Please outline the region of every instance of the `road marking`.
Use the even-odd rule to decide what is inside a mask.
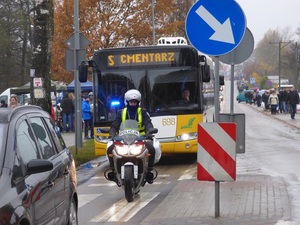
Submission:
[[[92,180],[99,179],[106,179],[104,177],[96,176],[95,176],[91,178]]]
[[[101,183],[93,184],[89,184],[88,187],[101,187],[101,186],[105,187],[106,186],[107,187],[116,186],[116,183],[112,182],[108,183]]]
[[[79,208],[90,202],[95,199],[102,195],[103,194],[85,194],[81,195],[78,195],[78,208]]]
[[[110,183],[101,183],[93,184],[89,184],[88,187],[107,187],[116,186],[116,183],[112,183],[114,182]],[[168,184],[170,183],[169,181],[165,182],[158,182],[154,181],[152,185]]]
[[[183,174],[185,175],[180,176],[178,180],[186,180],[193,179],[193,175],[189,174]]]
[[[134,215],[156,197],[158,196],[159,192],[145,192],[147,193],[142,193],[138,195],[138,196],[133,202],[129,203],[128,203],[126,199],[121,200],[114,204],[109,208],[102,213],[96,216],[92,219],[89,221],[92,222],[126,222],[131,219]]]

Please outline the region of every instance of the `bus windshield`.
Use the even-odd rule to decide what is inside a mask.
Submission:
[[[117,110],[122,108],[125,106],[124,97],[125,92],[130,89],[137,89],[141,92],[142,96],[141,106],[147,109],[151,116],[154,116],[158,114],[169,114],[174,115],[198,112],[200,108],[199,101],[199,94],[197,78],[197,68],[178,68],[173,68],[159,69],[129,70],[107,71],[101,72],[102,79],[102,83],[98,88],[98,110],[96,120],[106,120],[110,121],[114,120]],[[182,91],[189,91],[189,101],[182,99]]]

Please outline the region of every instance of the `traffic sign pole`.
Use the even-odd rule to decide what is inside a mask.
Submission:
[[[215,122],[219,122],[220,120],[220,113],[219,94],[219,87],[220,89],[219,82],[219,56],[215,57],[215,91],[214,89],[215,95],[214,102],[216,103],[215,106]],[[215,216],[217,219],[220,215],[220,183],[219,181],[215,181]]]
[[[215,122],[219,122],[220,118],[219,109],[220,111],[219,98],[219,56],[227,53],[231,51],[239,45],[244,35],[246,27],[246,19],[242,10],[236,2],[232,0],[198,0],[191,8],[186,19],[186,30],[187,36],[191,44],[199,51],[205,54],[215,56],[215,91],[214,95],[215,105]],[[219,181],[215,181],[215,217],[220,217],[220,185]]]

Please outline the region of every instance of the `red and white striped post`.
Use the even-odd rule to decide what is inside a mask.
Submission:
[[[220,122],[218,123],[202,123],[198,124],[198,140],[197,163],[197,179],[203,181],[215,181],[216,184],[219,184],[219,181],[236,181],[236,124],[228,122]],[[216,199],[215,203],[216,207],[216,217],[220,216],[219,215],[219,196],[217,192],[219,185],[215,185],[216,187]]]

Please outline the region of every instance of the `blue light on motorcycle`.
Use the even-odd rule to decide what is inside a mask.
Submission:
[[[116,100],[112,100],[114,101],[111,101],[111,106],[119,106],[120,105],[120,101]]]

